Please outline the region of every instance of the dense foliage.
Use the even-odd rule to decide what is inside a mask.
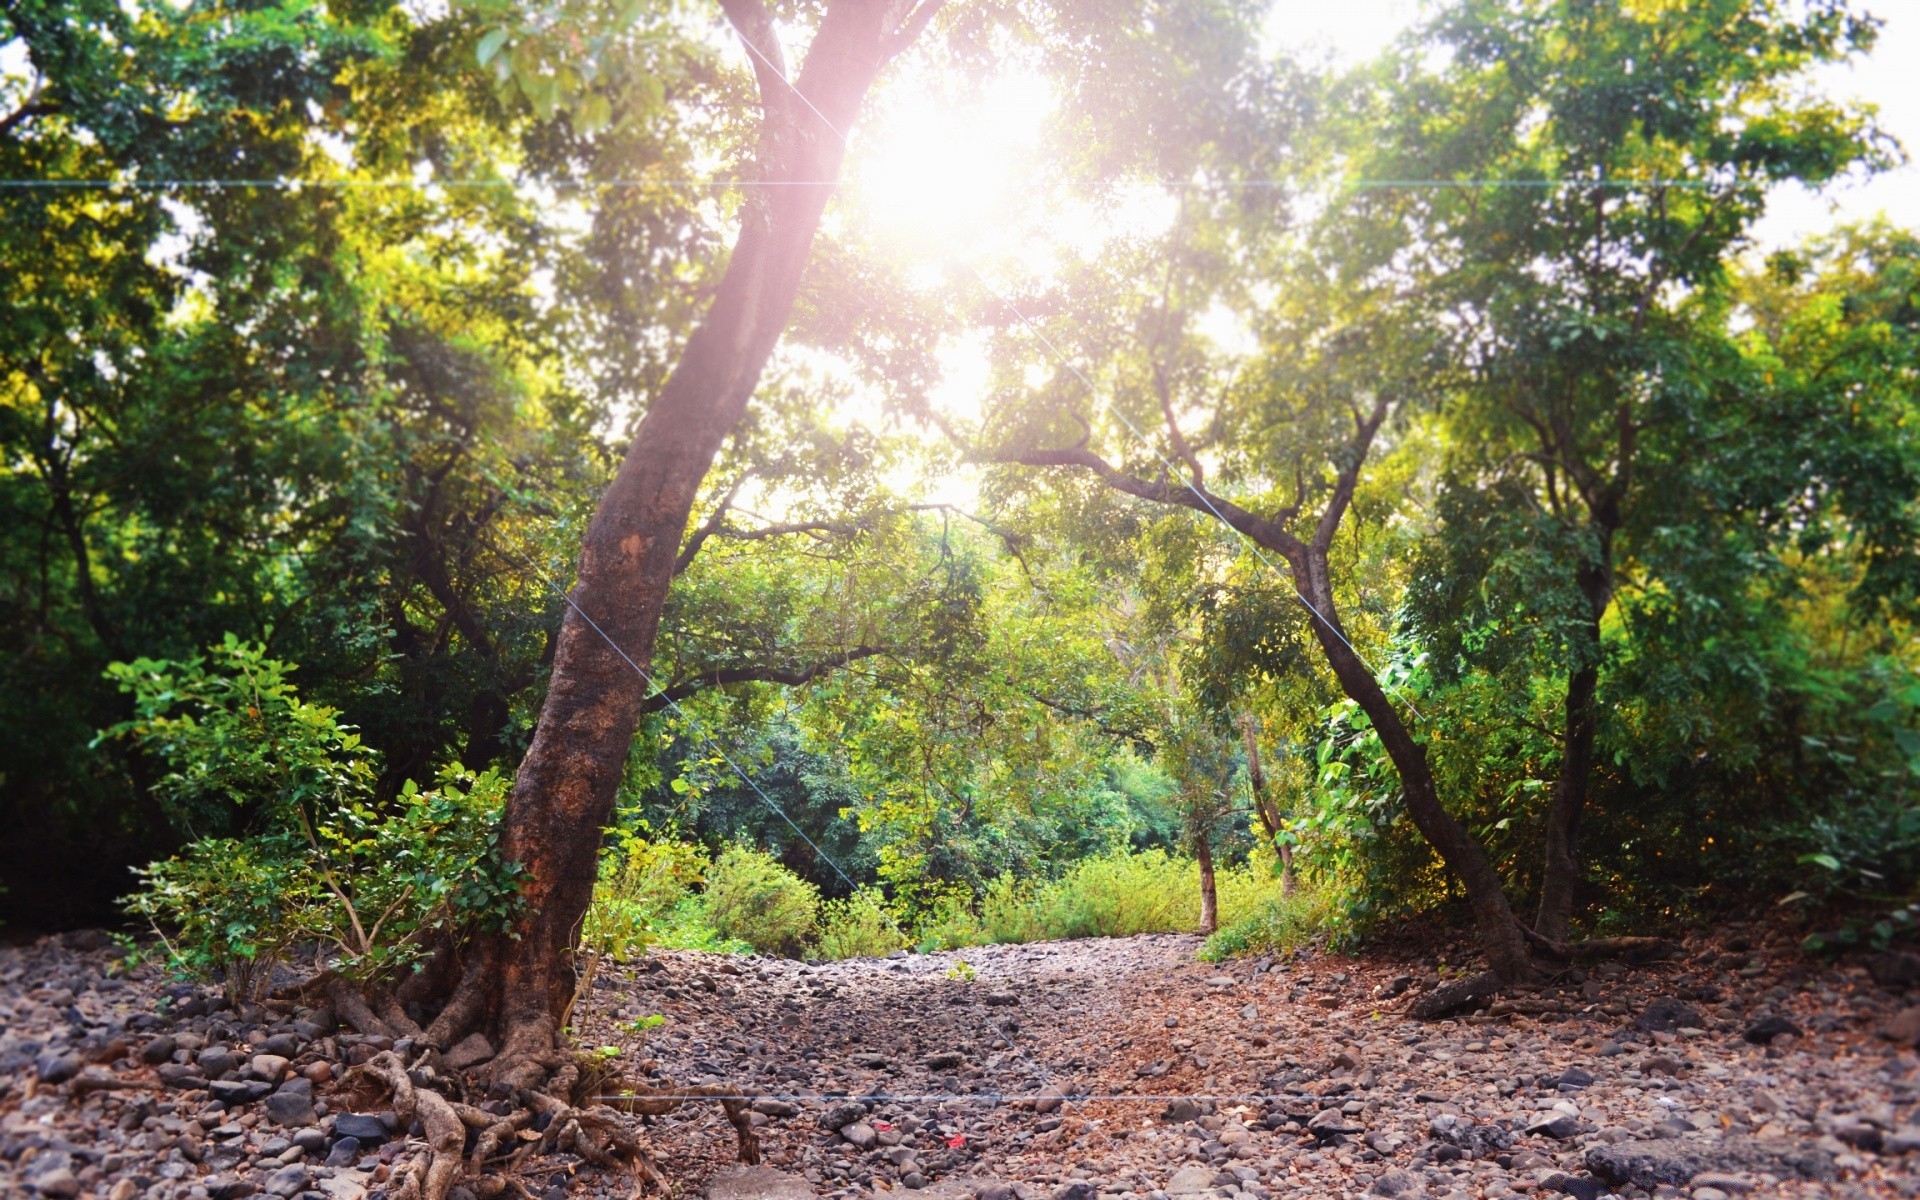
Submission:
[[[1456,0],[1376,62],[1342,71],[1264,52],[1259,5],[957,5],[881,87],[969,90],[999,72],[1032,72],[1053,94],[1017,260],[934,270],[878,233],[857,190],[836,203],[789,335],[687,529],[584,942],[617,957],[660,943],[819,956],[1199,926],[1217,893],[1217,954],[1283,944],[1457,899],[1460,884],[1407,819],[1400,769],[1314,645],[1321,621],[1275,562],[1196,498],[1206,489],[1325,544],[1345,641],[1407,717],[1445,803],[1551,931],[1555,877],[1576,932],[1646,930],[1737,903],[1899,906],[1920,877],[1920,235],[1883,220],[1763,256],[1750,241],[1773,188],[1883,169],[1896,155],[1865,114],[1806,90],[1807,71],[1872,50],[1874,22],[1838,3]],[[584,520],[703,305],[746,199],[754,91],[711,14],[673,5],[559,6],[538,22],[510,4],[25,2],[1,14],[0,179],[53,184],[0,191],[0,249],[11,309],[0,342],[0,864],[16,921],[89,920],[130,890],[178,963],[254,989],[275,960],[314,944],[349,973],[403,970],[432,940],[510,912],[515,867],[493,855],[491,824],[533,729]],[[1282,893],[1281,847],[1307,882]],[[956,407],[948,374],[982,388]]]

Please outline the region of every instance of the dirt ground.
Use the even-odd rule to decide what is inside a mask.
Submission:
[[[1196,937],[1158,936],[1000,947],[823,964],[663,951],[599,973],[575,1017],[580,1041],[635,1074],[686,1082],[722,1080],[753,1096],[768,1171],[734,1173],[734,1134],[711,1101],[642,1122],[657,1163],[681,1194],[862,1196],[904,1190],[983,1200],[1315,1196],[1920,1196],[1920,1011],[1910,983],[1877,983],[1861,965],[1810,963],[1784,945],[1735,929],[1696,939],[1676,962],[1602,965],[1450,1019],[1417,1022],[1401,1010],[1444,978],[1437,954],[1198,963]],[[341,1067],[385,1047],[334,1028],[330,1013],[222,1009],[145,971],[122,977],[102,940],[71,937],[0,952],[0,1191],[66,1200],[241,1200],[246,1196],[354,1200],[386,1191],[392,1166],[410,1152],[405,1133],[328,1106]],[[558,1155],[521,1165],[518,1182],[541,1200],[630,1194],[631,1180]],[[143,1086],[95,1091],[104,1078]]]

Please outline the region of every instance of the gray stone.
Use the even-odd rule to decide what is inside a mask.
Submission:
[[[316,1118],[311,1096],[292,1091],[283,1090],[268,1096],[264,1107],[268,1118],[278,1125],[296,1128],[312,1124]]]
[[[836,1131],[844,1127],[864,1120],[866,1113],[866,1107],[860,1103],[848,1102],[832,1106],[819,1118],[823,1128]]]
[[[285,1075],[290,1064],[288,1058],[276,1054],[256,1054],[250,1061],[249,1068],[254,1076],[269,1083],[278,1084]]]
[[[1094,1184],[1084,1180],[1069,1182],[1053,1192],[1051,1200],[1098,1200],[1099,1190]]]
[[[1882,1152],[1888,1154],[1906,1154],[1920,1151],[1920,1126],[1902,1126],[1887,1134],[1883,1140]]]
[[[291,1136],[292,1144],[300,1146],[310,1154],[317,1153],[325,1149],[329,1139],[327,1133],[317,1128],[309,1127],[296,1130]]]
[[[1703,1172],[1733,1172],[1766,1171],[1779,1175],[1827,1182],[1836,1178],[1832,1155],[1810,1142],[1732,1137],[1713,1143],[1661,1139],[1590,1148],[1584,1157],[1588,1169],[1611,1185],[1629,1184],[1650,1191],[1661,1185],[1681,1186]]]
[[[1033,1102],[1034,1112],[1041,1114],[1053,1113],[1061,1108],[1066,1098],[1065,1093],[1060,1087],[1054,1084],[1050,1084],[1040,1090]]]
[[[929,1056],[925,1061],[926,1067],[931,1070],[952,1070],[957,1069],[964,1063],[964,1058],[961,1054],[954,1052],[944,1052]]]
[[[869,1125],[863,1122],[855,1122],[840,1128],[838,1132],[843,1139],[857,1148],[864,1151],[872,1148],[876,1143],[877,1136],[875,1130]]]
[[[1564,1141],[1578,1136],[1585,1126],[1578,1118],[1565,1114],[1553,1114],[1539,1117],[1528,1125],[1527,1132],[1537,1136],[1545,1136]]]
[[[360,1141],[353,1137],[342,1137],[335,1142],[326,1159],[324,1165],[330,1168],[348,1167],[354,1165],[360,1156],[362,1147]]]
[[[84,1057],[76,1052],[55,1052],[44,1053],[36,1060],[36,1073],[39,1082],[51,1084],[63,1083],[75,1077],[85,1065]]]
[[[268,1176],[265,1189],[268,1194],[289,1199],[305,1190],[310,1174],[306,1165],[296,1163],[282,1167]]]
[[[1512,1147],[1514,1140],[1512,1131],[1497,1125],[1475,1123],[1468,1119],[1452,1114],[1443,1113],[1434,1117],[1429,1123],[1428,1132],[1435,1140],[1472,1152],[1475,1157],[1483,1158]]]
[[[1421,1180],[1410,1172],[1405,1170],[1396,1169],[1387,1171],[1374,1182],[1369,1190],[1371,1194],[1391,1198],[1406,1198],[1423,1196],[1425,1188]]]
[[[803,1177],[776,1171],[765,1166],[739,1167],[719,1173],[710,1180],[703,1193],[707,1200],[814,1200],[814,1190]]]
[[[1198,1165],[1191,1165],[1182,1168],[1173,1175],[1164,1189],[1169,1196],[1196,1195],[1211,1191],[1214,1172],[1212,1168]]]
[[[1697,1009],[1673,998],[1655,999],[1634,1021],[1632,1027],[1643,1032],[1663,1032],[1670,1033],[1680,1028],[1699,1028],[1703,1026],[1703,1019]]]
[[[156,1065],[170,1061],[177,1049],[177,1044],[174,1038],[168,1035],[159,1035],[146,1042],[139,1053],[141,1061],[150,1065]]]
[[[215,1079],[208,1084],[208,1089],[215,1099],[231,1107],[236,1107],[253,1102],[271,1091],[271,1085],[254,1080],[221,1080]]]
[[[80,1185],[74,1173],[68,1167],[58,1167],[32,1177],[31,1186],[42,1196],[53,1197],[57,1200],[72,1200],[80,1193]]]
[[[1802,1036],[1802,1029],[1786,1017],[1770,1015],[1761,1018],[1749,1025],[1743,1033],[1744,1040],[1750,1043],[1764,1045],[1781,1036]]]
[[[195,1090],[207,1087],[208,1080],[197,1066],[185,1064],[166,1063],[158,1067],[156,1073],[161,1083],[166,1087],[179,1090]]]
[[[357,1139],[362,1145],[377,1146],[389,1140],[390,1134],[384,1123],[376,1116],[368,1114],[343,1113],[334,1118],[333,1130],[336,1137]]]

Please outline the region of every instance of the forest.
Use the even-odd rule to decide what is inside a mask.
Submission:
[[[1920,975],[1920,211],[1838,223],[1782,247],[1757,232],[1782,190],[1846,187],[1907,162],[1871,105],[1829,95],[1822,72],[1872,56],[1882,20],[1842,0],[1443,0],[1378,55],[1352,62],[1277,45],[1289,6],[1260,0],[451,0],[8,0],[0,14],[0,901],[7,939],[105,927],[121,970],[212,989],[235,1012],[297,1003],[387,1045],[349,1064],[434,1146],[398,1196],[505,1195],[479,1165],[521,1131],[663,1183],[634,1135],[586,1106],[577,1002],[652,961],[825,963],[938,955],[966,985],[991,945],[1197,934],[1186,960],[1267,965],[1447,941],[1425,1016],[1585,980],[1598,963],[1655,961],[1728,922],[1763,925],[1811,971],[1866,961],[1889,987]],[[395,1042],[443,1053],[477,1037],[498,1113],[425,1084]],[[746,1157],[766,1114],[720,1082],[646,1085],[636,1095],[720,1097]]]

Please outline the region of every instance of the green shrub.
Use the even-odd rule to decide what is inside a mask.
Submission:
[[[825,902],[821,907],[818,937],[813,952],[820,958],[834,960],[861,957],[880,957],[907,946],[907,940],[885,906],[884,896],[875,888],[860,888],[846,899]]]
[[[1267,953],[1290,953],[1330,928],[1336,921],[1339,907],[1323,892],[1303,889],[1290,896],[1279,895],[1277,891],[1267,894],[1249,911],[1221,927],[1202,947],[1199,957],[1207,961],[1217,961],[1241,955]]]
[[[109,672],[134,694],[138,718],[108,733],[132,738],[170,768],[156,790],[185,829],[235,825],[249,836],[200,838],[175,857],[136,871],[142,886],[123,903],[157,931],[169,966],[184,973],[220,979],[234,998],[255,996],[295,945],[317,943],[331,968],[358,980],[387,976],[418,960],[434,936],[503,928],[518,904],[519,867],[499,862],[495,838],[509,782],[491,770],[477,775],[452,766],[426,791],[409,782],[393,802],[376,810],[369,802],[379,760],[330,709],[302,702],[286,678],[294,667],[266,657],[263,650],[229,637],[203,660],[115,664]]]
[[[1070,938],[1120,936],[1154,932],[1192,931],[1198,924],[1199,901],[1198,866],[1189,861],[1173,859],[1158,849],[1139,853],[1119,853],[1080,861],[1062,878],[1038,890],[1033,901],[1035,924],[1045,938]]]
[[[304,842],[283,836],[279,838],[205,839],[188,845],[178,856],[135,869],[142,888],[124,901],[128,911],[147,920],[159,936],[168,966],[185,975],[220,981],[230,999],[256,999],[266,987],[276,967],[298,943],[318,934],[311,921],[320,900],[306,862],[308,848]]]
[[[983,942],[1000,944],[1029,942],[1043,939],[1047,935],[1040,927],[1034,902],[1034,886],[1003,873],[991,882],[979,899],[979,923],[984,933]]]
[[[820,902],[817,889],[791,872],[766,853],[738,844],[723,852],[707,871],[704,904],[710,925],[720,937],[742,940],[758,952],[798,958],[815,929]]]
[[[243,839],[201,839],[173,858],[135,870],[142,887],[124,901],[130,912],[146,919],[158,935],[169,967],[186,974],[221,980],[232,998],[255,998],[271,979],[273,969],[298,944],[317,943],[329,967],[353,979],[386,978],[422,957],[433,935],[469,933],[501,928],[518,903],[519,867],[499,863],[493,841],[508,782],[490,770],[477,776],[454,768],[443,773],[437,787],[424,792],[409,784],[390,811],[381,814],[355,803],[310,821],[295,808],[295,827]]]
[[[684,939],[687,910],[692,910],[694,922],[705,925],[697,904],[689,904],[692,888],[701,882],[708,863],[698,846],[669,840],[652,841],[631,832],[623,832],[602,859],[594,897],[582,924],[583,950],[623,961],[640,955],[651,946]]]

